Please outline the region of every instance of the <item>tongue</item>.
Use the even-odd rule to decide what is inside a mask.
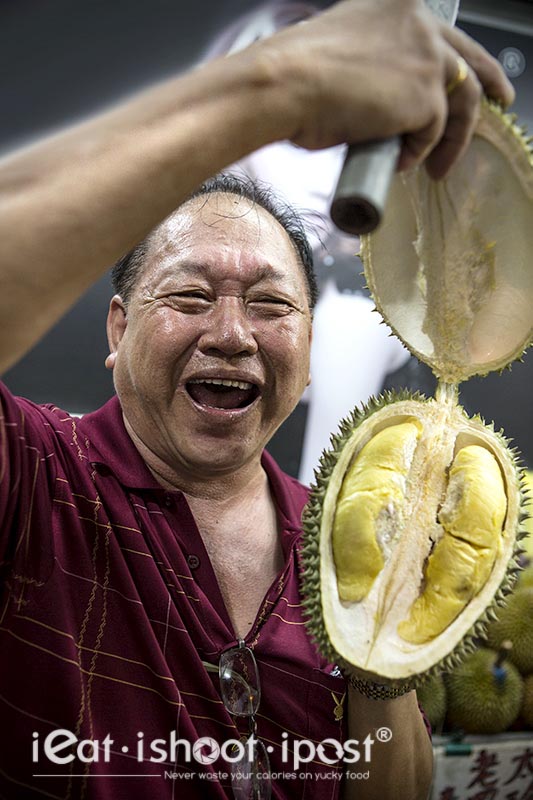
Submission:
[[[192,383],[187,386],[189,394],[195,402],[201,405],[224,409],[233,409],[240,408],[250,403],[252,398],[252,389],[244,390],[232,387],[222,386],[217,386],[212,384]]]

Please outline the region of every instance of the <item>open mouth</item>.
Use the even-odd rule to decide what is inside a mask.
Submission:
[[[241,409],[250,405],[259,395],[259,388],[254,384],[243,381],[212,378],[214,379],[200,379],[187,382],[186,389],[189,395],[198,406],[229,410]]]

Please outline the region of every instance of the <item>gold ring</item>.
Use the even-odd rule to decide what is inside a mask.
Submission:
[[[469,69],[467,62],[461,56],[457,56],[457,70],[456,74],[452,80],[448,83],[446,87],[446,92],[448,96],[460,85],[465,81],[468,75]]]

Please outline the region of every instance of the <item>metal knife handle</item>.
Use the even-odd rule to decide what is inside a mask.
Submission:
[[[349,147],[330,209],[331,218],[337,227],[350,234],[360,234],[372,232],[379,224],[383,216],[389,188],[397,163],[401,147],[400,137],[392,138]]]

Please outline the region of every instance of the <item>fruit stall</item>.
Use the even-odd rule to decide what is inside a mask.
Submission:
[[[533,734],[529,732],[484,736],[467,736],[458,741],[453,737],[435,736],[434,741],[435,767],[431,800],[533,800]]]

